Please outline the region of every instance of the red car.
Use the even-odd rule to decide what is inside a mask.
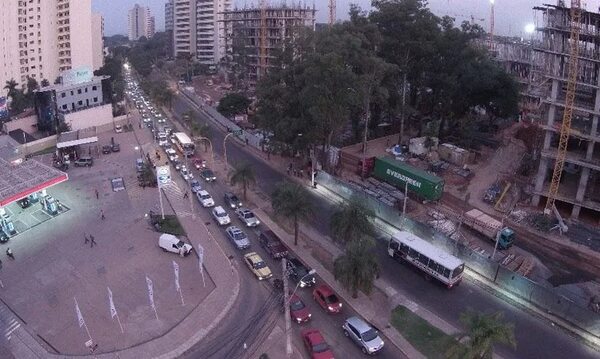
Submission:
[[[304,343],[311,356],[311,359],[334,359],[333,353],[326,342],[319,330],[315,329],[306,329],[301,332]]]
[[[292,320],[298,323],[308,322],[311,318],[311,314],[308,309],[298,295],[294,294],[289,300],[290,310],[290,315]]]
[[[195,158],[193,162],[195,168],[199,170],[203,168],[206,168],[206,161],[199,158]]]
[[[331,288],[326,285],[321,285],[313,290],[313,297],[318,304],[325,310],[330,313],[337,313],[341,312],[342,308],[342,304],[339,299],[336,295]]]

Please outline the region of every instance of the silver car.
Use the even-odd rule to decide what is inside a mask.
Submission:
[[[235,246],[239,249],[245,249],[250,247],[250,242],[246,234],[236,226],[231,226],[226,229],[226,232],[230,239],[234,242]]]
[[[241,221],[248,227],[254,227],[259,226],[260,222],[256,216],[248,209],[243,207],[236,209],[236,214]]]
[[[344,335],[352,339],[361,349],[364,354],[374,354],[383,349],[384,343],[376,330],[363,320],[357,317],[349,317],[342,326],[344,331]]]

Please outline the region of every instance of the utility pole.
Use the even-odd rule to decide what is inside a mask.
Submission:
[[[286,346],[286,357],[290,359],[293,352],[291,342],[291,321],[289,304],[288,291],[287,261],[285,257],[281,259],[282,267],[282,271],[283,289],[284,295],[283,299],[285,322]]]

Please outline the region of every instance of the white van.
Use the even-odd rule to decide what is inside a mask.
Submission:
[[[166,252],[178,253],[182,257],[187,255],[191,253],[192,246],[180,240],[175,236],[170,234],[161,234],[158,241],[158,244],[161,249]]]

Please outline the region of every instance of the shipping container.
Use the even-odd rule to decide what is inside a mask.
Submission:
[[[404,190],[406,182],[408,186],[409,191],[416,194],[420,197],[427,200],[437,200],[441,198],[444,187],[444,180],[421,169],[412,166],[392,158],[381,157],[376,159],[373,174],[374,177],[393,185],[398,188]]]

